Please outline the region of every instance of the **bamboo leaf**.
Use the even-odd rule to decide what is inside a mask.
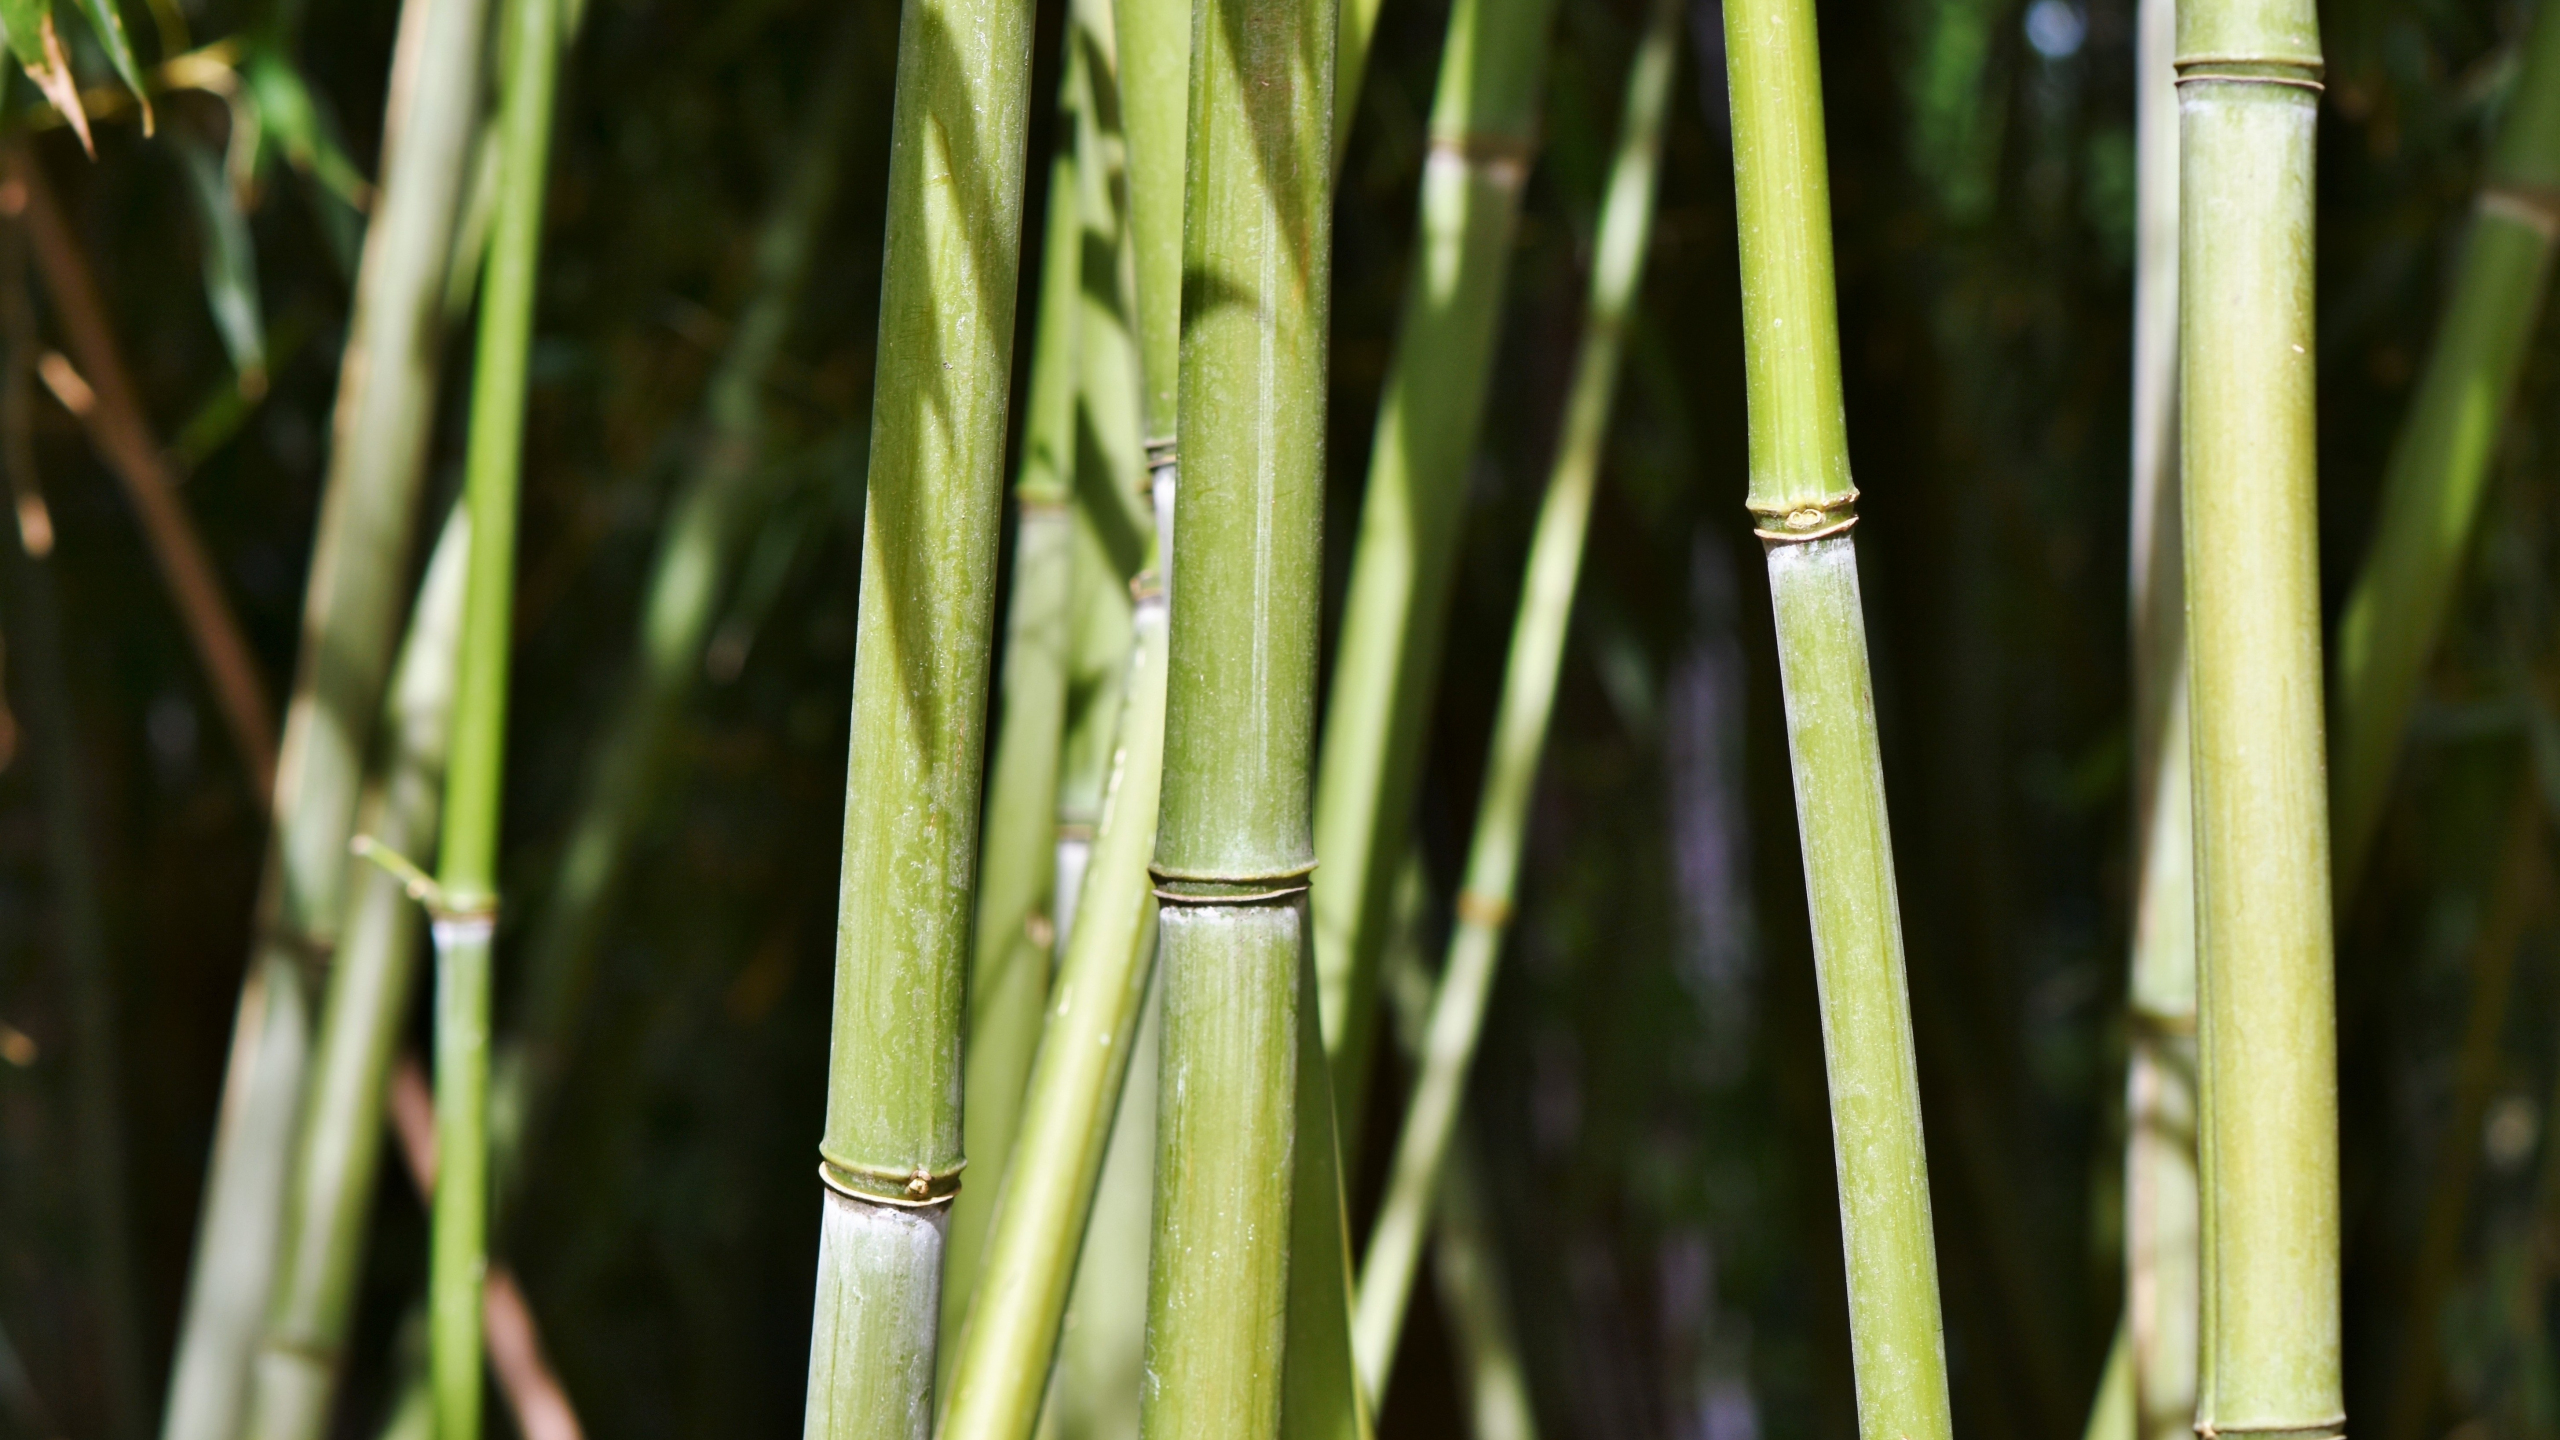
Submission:
[[[228,182],[222,162],[202,143],[181,135],[175,147],[200,226],[200,257],[208,305],[219,335],[230,358],[242,393],[253,398],[265,392],[267,375],[266,346],[253,238],[235,190]]]
[[[151,99],[115,0],[76,0],[80,10],[116,72],[135,97],[140,107],[144,136],[155,134],[156,120]]]

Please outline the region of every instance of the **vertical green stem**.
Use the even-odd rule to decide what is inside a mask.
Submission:
[[[1854,541],[1855,512],[1841,396],[1827,173],[1813,7],[1809,0],[1729,0],[1724,12],[1734,143],[1750,429],[1750,505],[1766,548],[1828,1071],[1861,1436],[1868,1440],[1948,1440],[1951,1428],[1930,1205],[1903,948]]]
[[[1663,119],[1677,57],[1679,8],[1670,0],[1657,0],[1628,85],[1618,149],[1602,211],[1583,340],[1566,406],[1564,430],[1530,552],[1457,914],[1388,1188],[1360,1277],[1353,1340],[1363,1383],[1370,1394],[1383,1396],[1478,1042],[1495,969],[1516,897],[1519,864],[1553,703],[1615,391],[1625,321],[1637,291],[1651,231]]]
[[[386,126],[380,202],[367,230],[304,611],[298,675],[285,720],[257,943],[240,1000],[162,1430],[163,1440],[234,1440],[280,1248],[288,1158],[302,1102],[318,971],[334,951],[345,908],[349,841],[368,743],[392,660],[438,386],[442,295],[479,107],[486,0],[414,0],[404,5]]]
[[[557,0],[508,0],[499,119],[503,170],[484,283],[466,458],[465,504],[471,537],[453,707],[433,933],[436,952],[434,1071],[438,1162],[433,1198],[429,1287],[430,1351],[439,1440],[477,1440],[481,1420],[482,1278],[488,1203],[488,1031],[514,574],[529,351],[539,264],[561,14]]]
[[[2560,21],[2545,8],[2535,15],[2522,72],[2499,128],[2438,332],[2388,463],[2373,538],[2342,615],[2337,636],[2336,752],[2332,772],[2338,890],[2349,897],[2372,847],[2419,681],[2441,634],[2476,524],[2488,468],[2543,306],[2555,237],[2560,233]]]
[[[287,1190],[284,1242],[266,1336],[256,1360],[244,1434],[250,1440],[317,1440],[327,1430],[349,1332],[384,1125],[385,1085],[412,986],[420,926],[401,880],[385,870],[357,877],[350,888],[342,951],[329,984]],[[456,510],[430,562],[386,708],[392,743],[385,774],[360,817],[366,835],[398,854],[421,854],[435,839],[448,732],[469,533],[465,512]]]
[[[1316,845],[1326,864],[1315,888],[1317,953],[1327,1049],[1341,1092],[1347,1134],[1358,1135],[1377,1013],[1377,967],[1386,939],[1394,882],[1420,780],[1420,750],[1428,729],[1457,547],[1466,470],[1476,448],[1521,199],[1532,156],[1554,0],[1460,0],[1450,18],[1432,114],[1414,273],[1377,423],[1327,710],[1317,803]]]
[[[1272,1440],[1282,1433],[1290,1376],[1321,1362],[1289,1352],[1295,1261],[1308,1268],[1341,1261],[1298,1246],[1305,1150],[1331,1137],[1300,1127],[1307,877],[1316,860],[1309,823],[1330,281],[1333,6],[1326,0],[1202,0],[1194,9],[1183,262],[1180,410],[1185,480],[1178,488],[1162,809],[1155,856],[1165,976],[1155,1204],[1142,1434],[1149,1440]]]
[[[907,0],[901,27],[849,757],[827,1115],[820,1167],[824,1197],[804,1435],[922,1440],[931,1423],[943,1237],[963,1162],[961,1038],[978,836],[982,753],[1020,233],[1032,15],[1026,0]]]
[[[2192,742],[2206,1247],[2199,1430],[2323,1437],[2342,1432],[2336,1088],[2329,837],[2323,751],[2317,562],[2313,272],[2314,141],[2321,62],[2316,16],[2308,0],[2187,0],[2177,24],[2181,135],[2180,402]]]

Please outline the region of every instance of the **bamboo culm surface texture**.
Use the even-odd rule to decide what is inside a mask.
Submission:
[[[2321,61],[2316,17],[2308,0],[2188,0],[2179,10],[2181,479],[2188,622],[2197,909],[2203,1242],[2198,1431],[2314,1438],[2342,1433],[2336,1081],[2327,795],[2324,779],[2317,565],[2313,275],[2314,140]]]
[[[888,182],[888,223],[862,559],[826,1124],[819,1165],[824,1191],[804,1435],[923,1440],[932,1422],[940,1275],[949,1199],[962,1181],[961,1039],[981,795],[980,782],[1021,218],[1032,15],[1026,0],[909,0],[902,17]]]
[[[2331,770],[2339,899],[2349,899],[2370,856],[2420,680],[2440,637],[2472,540],[2492,458],[2544,303],[2555,237],[2560,231],[2560,18],[2540,9],[2525,48],[2524,67],[2501,123],[2434,341],[2388,462],[2371,544],[2339,622],[2336,664],[2336,754]]]
[[[1416,797],[1455,565],[1466,470],[1475,453],[1525,182],[1532,157],[1554,0],[1460,0],[1451,14],[1434,101],[1422,186],[1419,251],[1376,426],[1327,710],[1316,804],[1316,845],[1326,864],[1315,884],[1316,944],[1327,1052],[1341,1092],[1347,1133],[1356,1139],[1378,1012],[1377,966],[1387,938],[1394,885]]]
[[[1663,121],[1677,59],[1679,8],[1669,0],[1657,0],[1629,82],[1618,147],[1601,212],[1581,351],[1566,402],[1563,434],[1532,544],[1452,935],[1386,1193],[1360,1274],[1354,1325],[1355,1354],[1367,1393],[1383,1396],[1462,1103],[1517,888],[1518,873],[1614,400],[1624,326],[1638,288],[1651,233]]]
[[[327,1432],[353,1311],[384,1126],[385,1085],[412,989],[421,926],[401,878],[379,868],[357,876],[349,888],[341,949],[327,992],[287,1189],[284,1240],[266,1336],[256,1359],[244,1433],[246,1440],[316,1440]],[[360,817],[361,834],[399,854],[420,854],[436,839],[468,552],[468,515],[457,509],[429,562],[386,708],[391,743],[386,768]]]
[[[562,18],[557,0],[508,0],[498,123],[503,169],[483,288],[466,460],[465,502],[471,536],[447,765],[433,932],[436,956],[434,1068],[437,1150],[429,1267],[430,1356],[439,1440],[477,1440],[482,1416],[482,1290],[488,1211],[488,1090],[491,977],[517,525],[528,370]]]
[[[1951,1421],[1909,998],[1854,542],[1854,511],[1841,392],[1819,65],[1811,0],[1730,0],[1724,13],[1740,237],[1750,458],[1750,506],[1765,540],[1830,1090],[1860,1429],[1863,1440],[1950,1440]]]
[[[348,841],[357,808],[364,756],[391,664],[437,392],[441,308],[470,150],[479,119],[487,0],[407,0],[403,7],[376,212],[367,228],[305,604],[300,665],[285,721],[258,934],[235,1024],[162,1431],[163,1440],[234,1440],[280,1252],[287,1167],[310,1058],[317,960],[334,953],[348,885]]]
[[[1323,1052],[1315,1032],[1305,889],[1315,858],[1309,823],[1330,280],[1333,6],[1323,0],[1205,0],[1193,12],[1179,401],[1183,480],[1178,486],[1162,806],[1155,858],[1165,978],[1142,1435],[1148,1440],[1250,1440],[1357,1433],[1359,1410],[1347,1345],[1347,1271]]]

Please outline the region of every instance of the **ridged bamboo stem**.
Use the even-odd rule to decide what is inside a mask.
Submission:
[[[1338,1182],[1318,1193],[1332,1167],[1331,1098],[1312,1024],[1305,887],[1316,858],[1309,824],[1330,285],[1334,8],[1327,0],[1202,0],[1193,13],[1185,212],[1179,406],[1183,477],[1177,491],[1163,793],[1155,857],[1165,982],[1142,1436],[1149,1440],[1262,1440],[1323,1433],[1356,1416],[1340,1287],[1326,1329],[1320,1290],[1328,1272],[1343,1287]]]
[[[1855,514],[1842,404],[1819,65],[1811,0],[1730,0],[1724,12],[1740,238],[1750,459],[1749,503],[1766,549],[1828,1074],[1860,1428],[1863,1440],[1949,1440],[1951,1429],[1930,1202],[1900,921],[1853,533]]]
[[[1137,639],[1111,787],[1097,831],[1084,904],[1053,988],[1024,1102],[1024,1122],[952,1377],[941,1440],[1023,1440],[1035,1431],[1084,1237],[1100,1180],[1152,970],[1154,901],[1147,882],[1159,808],[1168,614],[1161,594],[1141,598],[1135,616]]]
[[[2422,675],[2439,641],[2471,544],[2493,455],[2543,308],[2555,237],[2560,237],[2560,19],[2539,10],[2526,43],[2524,67],[2500,124],[2437,333],[2390,456],[2372,540],[2341,617],[2337,638],[2335,762],[2331,767],[2338,894],[2350,899],[2371,851]]]
[[[440,379],[442,307],[468,164],[479,122],[487,0],[414,0],[402,6],[375,211],[367,228],[332,427],[332,444],[307,590],[295,688],[286,712],[256,945],[237,1013],[162,1431],[163,1440],[234,1440],[246,1401],[252,1356],[267,1321],[273,1273],[281,1249],[287,1167],[319,1000],[314,973],[333,951],[348,889],[349,845],[367,746],[392,663]]]
[[[464,497],[471,537],[452,711],[432,934],[436,951],[434,1062],[438,1160],[431,1218],[429,1280],[430,1356],[439,1440],[476,1440],[481,1428],[483,1274],[487,1261],[489,1028],[517,527],[533,308],[537,288],[562,14],[557,0],[507,0],[500,89],[501,189],[492,228],[475,357]]]
[[[1360,1275],[1354,1323],[1354,1351],[1367,1393],[1383,1397],[1478,1043],[1492,983],[1516,898],[1518,875],[1616,390],[1625,321],[1640,284],[1652,224],[1663,120],[1677,57],[1679,9],[1671,0],[1656,0],[1628,85],[1618,147],[1600,217],[1584,332],[1565,411],[1564,429],[1531,547],[1452,934],[1387,1188]]]
[[[2342,1433],[2336,1079],[2329,835],[2323,749],[2317,560],[2313,273],[2314,139],[2321,63],[2316,17],[2306,0],[2187,0],[2177,16],[2181,146],[2180,415],[2195,840],[2204,1245],[2198,1431],[2318,1438]]]
[[[414,981],[421,926],[401,878],[378,868],[351,883],[340,954],[327,989],[285,1194],[286,1212],[268,1327],[254,1364],[243,1433],[247,1440],[318,1440],[329,1428],[353,1312],[383,1133],[386,1084]],[[385,708],[390,746],[384,774],[359,815],[361,833],[398,854],[424,854],[436,838],[468,548],[468,518],[457,509],[430,561]]]
[[[1317,957],[1328,1055],[1342,1099],[1345,1132],[1357,1144],[1378,1009],[1377,965],[1385,943],[1394,885],[1420,781],[1420,751],[1429,727],[1462,514],[1465,478],[1479,435],[1522,194],[1533,156],[1554,0],[1459,0],[1450,18],[1435,95],[1422,187],[1417,258],[1379,411],[1326,713],[1316,806],[1316,845],[1326,864],[1315,888]]]
[[[980,814],[981,772],[1021,218],[1032,15],[1026,0],[908,0],[902,20],[888,181],[888,217],[862,560],[827,1109],[819,1175],[825,1184],[804,1435],[922,1440],[932,1424],[940,1276],[950,1197],[962,1181],[961,1046]]]

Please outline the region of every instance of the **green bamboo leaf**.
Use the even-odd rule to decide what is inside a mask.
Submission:
[[[308,84],[290,62],[276,52],[262,49],[251,54],[240,69],[258,106],[264,132],[292,167],[316,179],[327,192],[360,213],[370,206],[372,187],[340,142],[334,125],[314,98]],[[107,4],[110,0],[81,0],[85,4]]]
[[[267,372],[265,340],[253,242],[245,216],[219,158],[208,147],[191,139],[181,139],[175,146],[202,229],[202,261],[208,305],[243,392],[253,397],[264,392]]]
[[[94,158],[94,146],[83,106],[50,12],[49,0],[0,0],[0,27],[5,27],[9,49],[17,56],[30,79],[73,128],[85,149]]]
[[[149,136],[155,132],[156,123],[150,97],[115,0],[76,0],[82,15],[104,50],[117,75],[134,95],[140,105],[144,135]]]

